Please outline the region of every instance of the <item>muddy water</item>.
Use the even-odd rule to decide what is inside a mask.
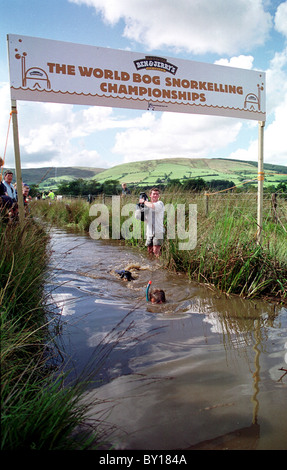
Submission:
[[[56,231],[52,233],[53,267],[52,296],[62,320],[59,344],[67,367],[72,375],[89,377],[91,381],[85,400],[94,404],[90,413],[91,419],[105,416],[105,428],[114,429],[108,439],[116,449],[166,450],[179,449],[287,449],[287,377],[280,368],[287,368],[287,309],[259,301],[247,301],[237,298],[230,298],[188,281],[183,275],[172,274],[162,268],[158,262],[150,260],[136,250],[101,241],[94,241],[87,237]],[[150,279],[154,288],[165,289],[167,304],[154,306],[145,301],[145,288]],[[126,283],[113,271],[133,266],[134,280]]]

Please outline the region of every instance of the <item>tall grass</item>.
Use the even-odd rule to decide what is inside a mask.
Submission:
[[[256,237],[257,226],[256,219],[256,204],[248,202],[248,206],[239,204],[234,199],[229,205],[226,199],[222,205],[222,198],[219,204],[214,206],[207,217],[202,207],[198,214],[198,237],[196,249],[189,251],[178,251],[176,243],[167,241],[165,248],[164,256],[169,268],[186,272],[191,279],[210,284],[227,293],[237,294],[250,298],[260,296],[276,298],[286,303],[287,297],[287,239],[284,229],[270,220],[270,214],[266,212],[263,229],[262,243],[258,244]]]
[[[44,231],[30,220],[27,220],[23,227],[16,225],[10,225],[0,224],[0,237],[1,255],[0,262],[1,284],[1,309],[5,311],[8,318],[12,319],[22,317],[22,313],[29,311],[30,322],[38,326],[41,324],[43,318],[41,306],[42,306],[42,294],[46,276],[46,268],[48,259],[47,246],[48,238]]]
[[[57,226],[80,231],[88,231],[91,220],[89,216],[89,204],[81,199],[74,199],[70,201],[57,201],[51,203],[47,200],[41,201],[33,201],[31,207],[33,215],[38,216],[50,223]]]
[[[283,221],[282,225],[274,223],[269,202],[265,203],[262,241],[259,245],[256,239],[257,225],[256,216],[257,210],[256,195],[236,194],[231,196],[213,197],[207,216],[205,212],[205,203],[203,195],[179,192],[174,193],[161,196],[164,203],[180,204],[197,204],[198,215],[197,222],[197,229],[198,235],[196,248],[192,250],[180,251],[178,247],[178,239],[172,240],[166,240],[162,252],[162,260],[169,269],[186,273],[190,279],[210,284],[227,293],[237,294],[250,298],[260,296],[276,298],[280,301],[287,302],[287,216]],[[70,201],[68,205],[63,202],[51,205],[40,203],[36,206],[37,213],[54,223],[87,231],[93,218],[89,217],[89,204],[80,200]],[[132,239],[125,242],[140,247],[144,246],[143,239],[139,240]],[[282,212],[287,214],[286,201],[282,199]],[[132,198],[127,202],[133,202]]]
[[[51,332],[48,326],[49,321],[44,291],[44,285],[46,281],[49,256],[47,249],[48,237],[42,228],[28,219],[23,227],[2,224],[0,219],[0,243],[1,248],[0,271],[1,344],[1,450],[51,450],[84,449],[91,446],[96,440],[96,434],[86,430],[74,437],[75,430],[85,419],[87,408],[81,401],[83,390],[80,382],[68,387],[63,387],[61,374],[53,375],[50,365],[53,353]]]

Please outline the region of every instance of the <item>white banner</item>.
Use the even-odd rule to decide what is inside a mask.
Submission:
[[[19,35],[8,35],[9,64],[10,70],[11,98],[15,100],[42,101],[75,104],[130,108],[138,109],[224,116],[262,121],[266,121],[265,96],[265,73],[261,72],[165,57],[157,57],[138,53],[30,37]]]

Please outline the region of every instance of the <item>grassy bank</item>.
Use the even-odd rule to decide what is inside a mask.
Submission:
[[[261,296],[286,300],[287,290],[287,268],[285,235],[278,226],[273,233],[268,233],[269,243],[265,244],[258,244],[255,238],[254,225],[252,230],[249,223],[237,215],[226,212],[219,218],[214,214],[206,220],[201,220],[201,230],[198,235],[197,247],[191,251],[178,251],[173,241],[167,241],[165,255],[168,266],[178,271],[186,272],[191,279],[214,286],[224,292],[240,295],[249,298]],[[283,250],[285,244],[285,255]]]
[[[51,367],[51,361],[54,356],[53,340],[51,329],[48,325],[51,320],[47,310],[44,287],[48,274],[47,265],[49,260],[48,245],[48,237],[42,228],[29,219],[22,228],[18,225],[12,226],[0,223],[0,242],[1,248],[0,271],[1,344],[1,450],[54,450],[85,449],[95,440],[95,433],[91,437],[90,429],[76,438],[72,437],[80,424],[84,421],[86,409],[80,402],[83,390],[80,383],[63,388],[63,375],[59,374],[55,375]]]
[[[173,203],[175,210],[179,204],[186,204],[186,228],[188,232],[188,203],[197,204],[197,243],[195,248],[191,250],[178,250],[178,238],[165,240],[162,255],[162,261],[169,269],[186,273],[190,279],[209,284],[227,293],[240,295],[248,298],[261,297],[276,299],[281,302],[287,303],[287,201],[282,198],[277,209],[280,213],[280,219],[275,222],[269,199],[265,201],[263,230],[261,243],[257,244],[256,235],[257,227],[256,218],[257,208],[256,195],[236,194],[213,197],[209,204],[208,215],[206,211],[206,202],[203,195],[195,195],[179,193],[161,195],[165,204]],[[41,215],[45,219],[59,226],[88,231],[91,222],[95,217],[89,217],[89,204],[79,199],[66,202],[56,202],[52,204],[45,202],[37,202],[34,207],[35,214]],[[132,239],[126,242],[144,248],[144,240]],[[111,199],[105,201],[111,217]],[[128,217],[120,217],[122,222]],[[130,198],[128,202],[137,202]],[[110,231],[112,225],[110,220]]]

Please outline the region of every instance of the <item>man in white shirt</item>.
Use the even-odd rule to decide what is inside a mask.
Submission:
[[[4,179],[3,184],[5,188],[5,190],[8,196],[14,201],[18,200],[17,199],[17,197],[15,189],[12,184],[13,176],[13,172],[10,170],[6,170],[4,173]]]
[[[147,208],[150,210],[145,211],[145,220],[147,224],[146,237],[147,237],[146,244],[149,254],[153,254],[157,257],[159,257],[162,244],[163,244],[164,234],[163,218],[164,216],[164,206],[163,202],[159,200],[160,196],[160,192],[158,188],[152,188],[150,192],[150,202],[144,199],[140,199],[138,203],[144,204],[145,208]]]

